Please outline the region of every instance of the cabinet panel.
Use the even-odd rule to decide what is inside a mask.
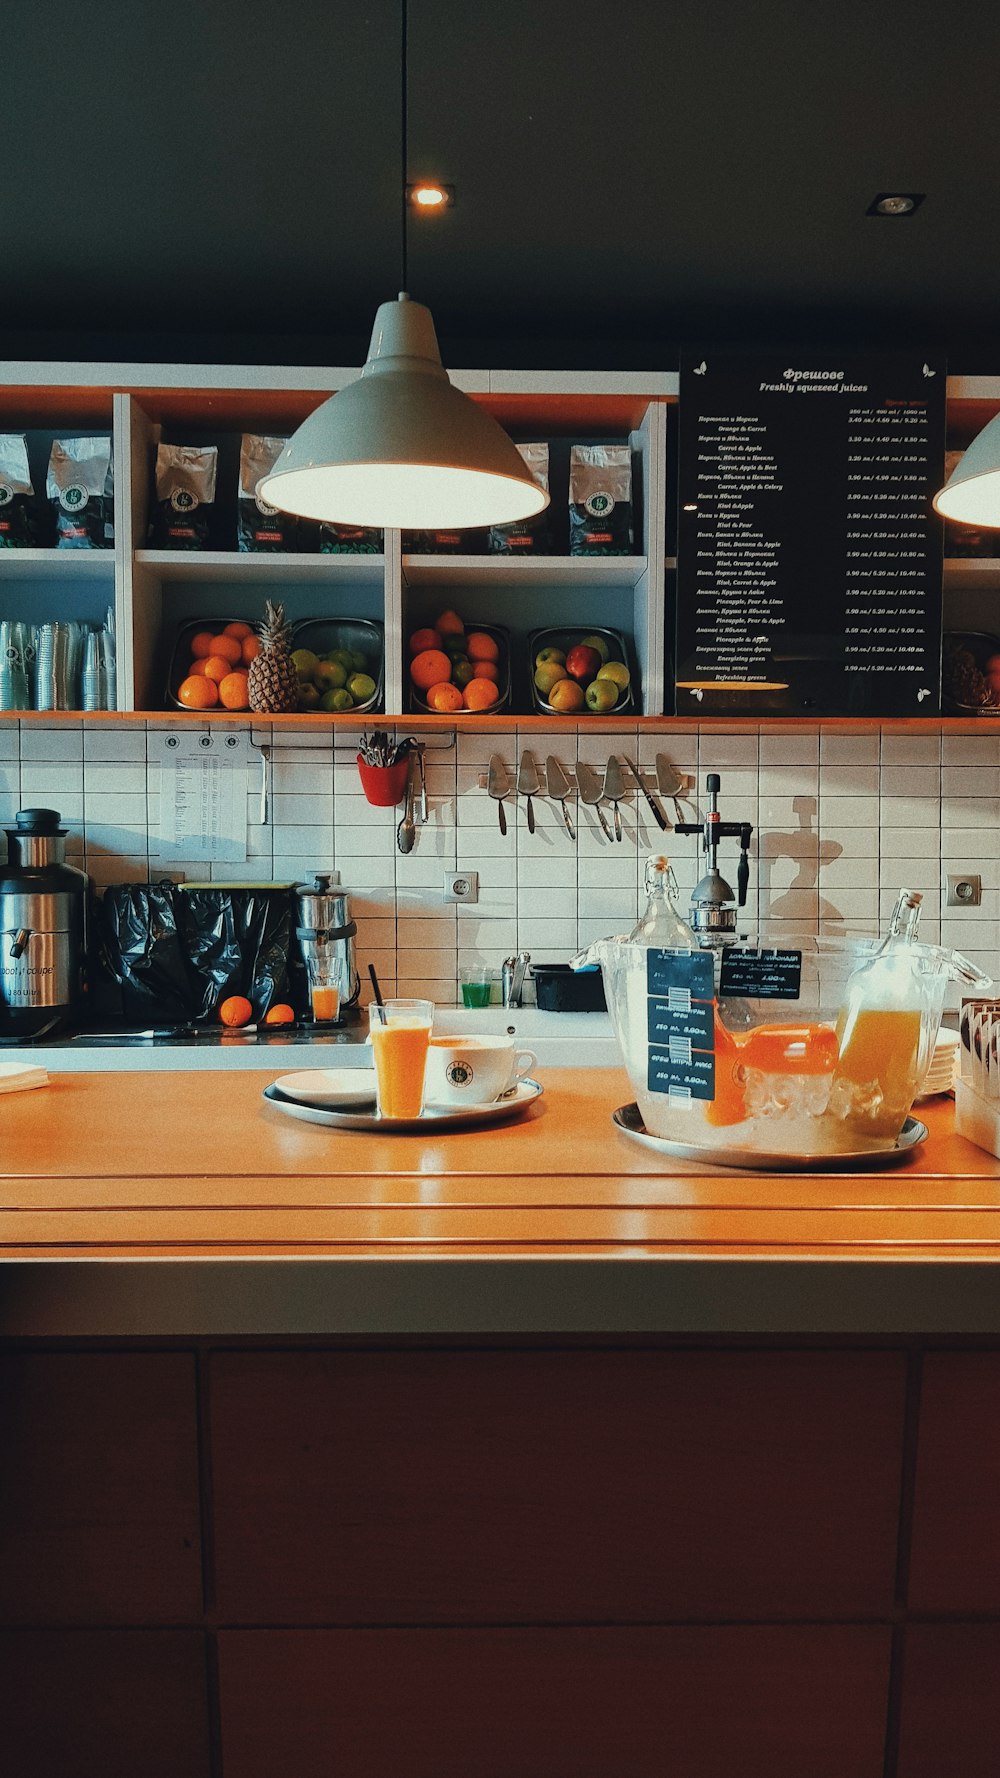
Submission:
[[[930,1353],[924,1361],[909,1596],[910,1608],[921,1611],[1000,1612],[1000,1542],[997,1504],[1000,1499],[1000,1353]]]
[[[210,1770],[204,1637],[199,1633],[171,1631],[23,1631],[0,1633],[0,1718],[3,1724],[3,1764],[9,1778],[207,1778]]]
[[[201,1599],[194,1365],[187,1354],[35,1353],[0,1357],[0,1416],[7,1459],[0,1468],[0,1622],[153,1623],[197,1618]]]
[[[639,1352],[418,1352],[217,1355],[211,1372],[217,1592],[221,1614],[229,1621],[295,1623],[586,1622],[879,1614],[890,1606],[894,1569],[903,1389],[902,1359],[896,1354],[663,1353]]]
[[[906,1635],[901,1714],[901,1734],[897,1778],[994,1778],[1000,1767],[1000,1711],[997,1704],[1000,1681],[1000,1624],[931,1624],[910,1626]]]
[[[222,1740],[226,1778],[272,1778],[279,1772],[300,1778],[469,1778],[608,1778],[619,1773],[631,1778],[735,1778],[881,1778],[888,1661],[888,1632],[875,1628],[813,1626],[603,1630],[224,1632],[219,1639]]]

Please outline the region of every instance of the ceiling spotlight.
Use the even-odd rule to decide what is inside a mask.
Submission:
[[[409,204],[418,210],[427,211],[440,210],[455,205],[455,192],[453,186],[439,184],[435,182],[421,182],[406,186],[406,197]]]
[[[884,217],[900,217],[910,215],[923,203],[926,193],[879,193],[873,199],[865,213],[869,215]]]

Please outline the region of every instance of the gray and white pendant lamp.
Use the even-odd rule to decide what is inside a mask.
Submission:
[[[550,503],[513,443],[490,414],[452,385],[443,366],[430,310],[403,292],[377,309],[368,356],[360,377],[324,402],[294,433],[259,489],[263,499],[278,508],[307,518],[377,527],[416,529],[459,528],[514,522],[539,514]],[[407,233],[406,4],[402,3],[402,160],[400,190],[402,209],[402,281],[405,286]]]
[[[988,528],[1000,526],[1000,414],[997,414],[982,430],[963,454],[945,485],[934,497],[933,506],[947,519]]]

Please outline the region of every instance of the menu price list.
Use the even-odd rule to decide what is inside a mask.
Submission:
[[[944,360],[917,354],[818,358],[706,354],[682,368],[679,459],[680,491],[677,616],[677,712],[722,714],[935,715],[940,709],[942,537],[930,500],[943,479],[946,373]]]

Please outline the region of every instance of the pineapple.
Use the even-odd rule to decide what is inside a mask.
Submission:
[[[251,709],[257,712],[277,714],[295,711],[298,707],[299,687],[297,675],[290,651],[291,632],[284,620],[284,607],[266,600],[264,621],[257,627],[262,649],[250,664],[248,680],[248,696]]]

